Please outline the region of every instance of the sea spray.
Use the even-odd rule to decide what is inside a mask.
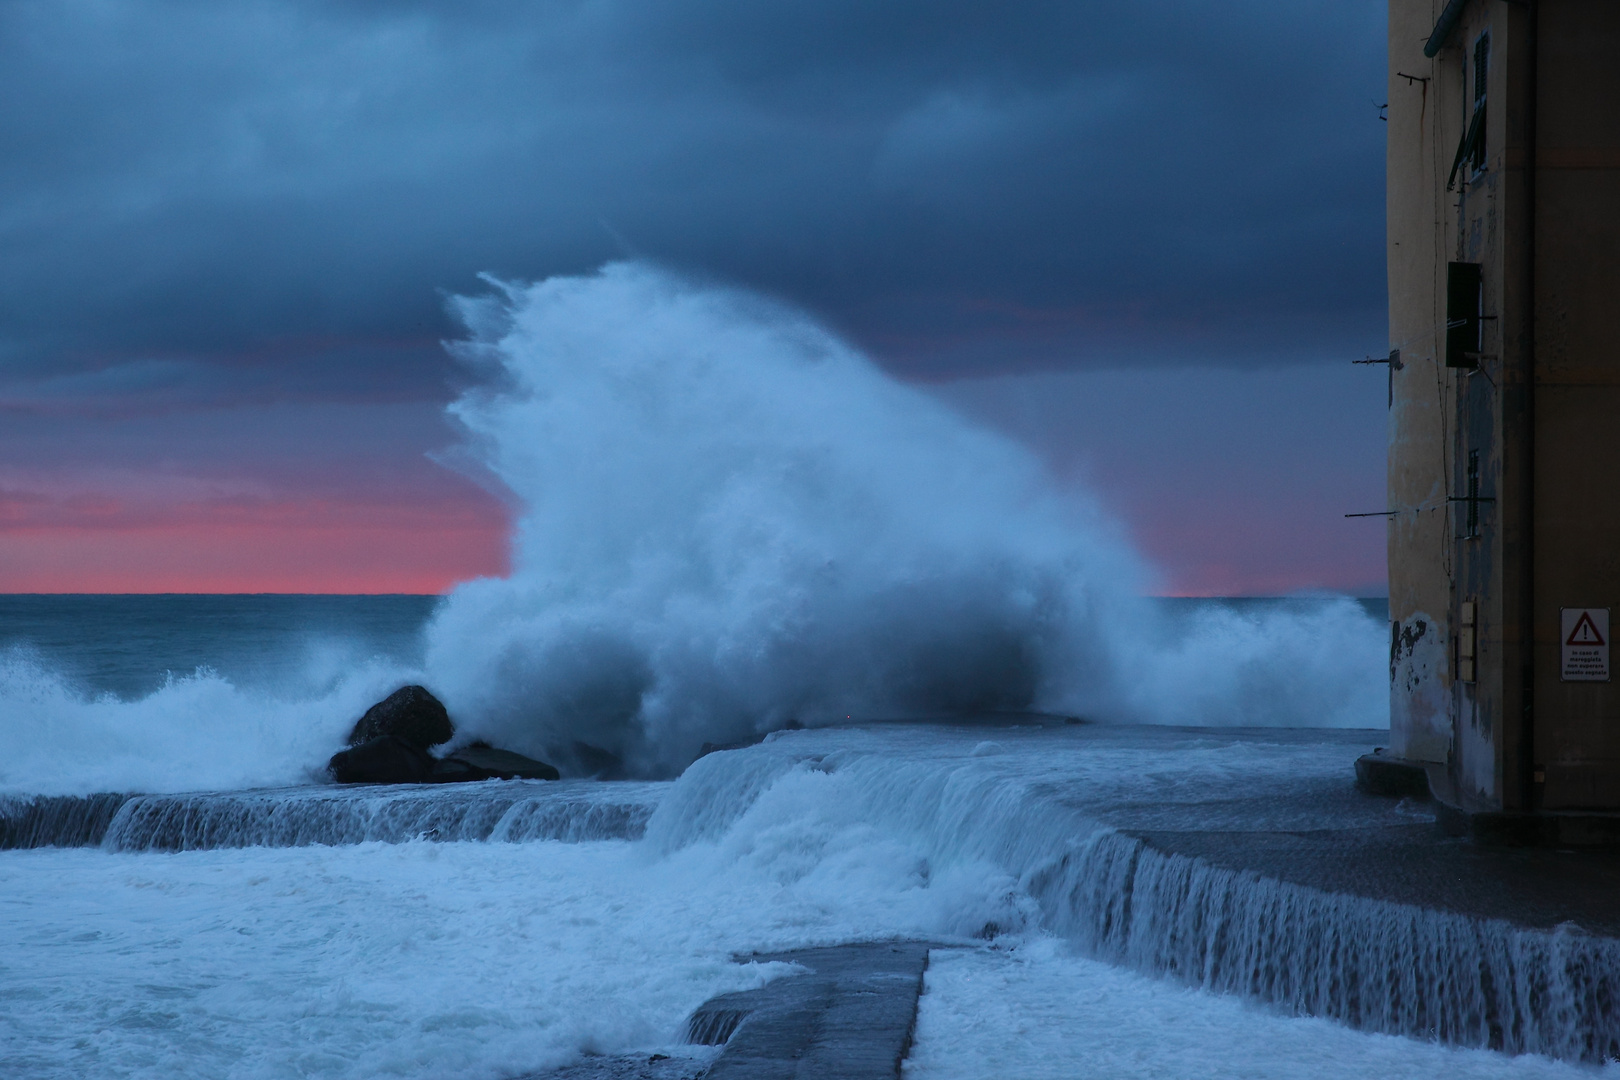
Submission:
[[[452,459],[508,494],[515,507],[513,574],[461,585],[428,628],[425,668],[412,647],[389,659],[359,641],[324,640],[266,684],[205,669],[175,675],[146,696],[124,701],[84,689],[40,657],[15,648],[0,654],[0,792],[20,795],[221,790],[311,782],[363,708],[404,682],[425,682],[444,698],[464,732],[588,775],[584,745],[618,754],[630,775],[673,777],[708,744],[742,740],[773,729],[870,719],[1037,709],[1095,719],[1184,724],[1382,726],[1387,723],[1382,627],[1347,599],[1313,599],[1262,610],[1210,607],[1169,619],[1144,593],[1154,579],[1108,516],[1083,494],[1054,486],[1031,454],[893,379],[809,317],[741,291],[692,283],[642,264],[615,264],[594,275],[499,287],[492,296],[457,301],[470,336],[453,347],[476,381],[451,407],[467,438]]]
[[[1286,634],[1238,618],[1203,620],[1179,643],[1140,596],[1153,577],[1090,498],[1056,488],[1025,448],[984,431],[896,380],[808,317],[741,291],[693,283],[647,265],[620,262],[587,277],[555,278],[533,285],[498,283],[494,296],[456,301],[472,337],[454,348],[481,379],[450,408],[467,433],[463,456],[511,496],[517,510],[511,577],[461,585],[429,629],[428,674],[463,721],[485,736],[537,756],[566,761],[576,741],[608,749],[644,776],[678,772],[700,747],[794,724],[1037,708],[1108,719],[1183,722],[1381,724],[1379,632],[1352,604],[1288,617]]]
[[[361,663],[312,695],[242,687],[208,668],[166,679],[157,691],[133,701],[86,692],[26,650],[14,648],[0,654],[0,794],[48,795],[116,791],[164,792],[259,787],[312,782],[359,712],[398,682],[400,670],[381,660]]]
[[[1140,721],[1195,726],[1245,726],[1382,727],[1388,724],[1388,688],[1382,674],[1388,661],[1383,630],[1356,601],[1342,597],[1321,597],[1237,606],[1207,603],[1159,624],[1151,637],[1138,641],[1125,662],[1133,717]]]

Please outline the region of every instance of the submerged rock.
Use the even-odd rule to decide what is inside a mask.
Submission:
[[[493,778],[490,774],[452,756],[434,760],[431,774],[426,780],[433,783],[452,783],[479,781]]]
[[[558,770],[546,763],[481,743],[469,745],[441,759],[397,736],[385,735],[333,755],[328,764],[328,773],[338,783],[398,784],[405,783],[448,783],[503,779],[557,780]]]
[[[559,771],[547,763],[493,747],[477,741],[437,759],[427,749],[450,740],[455,731],[444,705],[424,687],[408,684],[371,707],[355,725],[348,739],[350,748],[331,757],[326,770],[338,783],[446,783],[501,779],[558,780]]]
[[[392,736],[423,750],[447,741],[454,736],[454,727],[443,704],[425,688],[417,684],[402,687],[368,709],[355,725],[348,738],[349,747],[358,747],[384,736]]]
[[[448,755],[439,764],[451,767],[464,766],[484,775],[466,777],[471,780],[483,778],[557,780],[560,774],[557,769],[546,763],[509,751],[494,748],[483,742],[475,742]]]
[[[383,735],[336,754],[328,761],[328,772],[338,783],[405,783],[424,782],[433,778],[437,762],[426,750],[394,735]]]

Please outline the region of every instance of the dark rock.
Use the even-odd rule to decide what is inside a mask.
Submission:
[[[390,734],[377,737],[333,756],[328,763],[328,772],[338,783],[452,783],[515,778],[549,780],[558,779],[558,770],[548,764],[511,752],[492,748],[486,743],[474,743],[437,760],[426,750],[399,736]]]
[[[385,735],[334,755],[328,763],[328,772],[338,783],[403,783],[424,782],[432,778],[436,762],[426,751],[397,736]]]
[[[436,783],[447,783],[481,781],[493,778],[493,774],[452,756],[434,761],[429,781]]]
[[[441,764],[449,765],[454,763],[481,773],[481,778],[556,780],[560,775],[557,769],[546,763],[513,752],[490,747],[487,743],[477,742],[462,748],[447,756]]]
[[[347,742],[352,748],[384,736],[392,736],[423,749],[448,741],[454,735],[454,728],[443,704],[422,686],[409,685],[399,689],[367,710],[351,731]]]

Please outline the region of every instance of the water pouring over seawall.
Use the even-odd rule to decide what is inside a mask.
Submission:
[[[422,840],[498,842],[632,840],[641,837],[662,785],[637,783],[606,784],[509,781],[488,783],[399,787],[313,788],[158,795],[16,798],[0,802],[0,848],[99,846],[108,851],[183,851],[249,847],[290,847]]]
[[[895,380],[810,319],[749,296],[629,264],[462,303],[472,337],[458,348],[478,379],[451,410],[467,435],[458,460],[512,497],[513,573],[460,586],[427,623],[420,660],[379,660],[293,691],[197,670],[136,701],[89,694],[36,658],[0,655],[0,706],[21,718],[0,736],[0,792],[51,794],[0,805],[0,834],[11,846],[100,845],[110,866],[126,860],[193,868],[234,847],[227,860],[331,865],[344,858],[423,873],[429,856],[520,878],[548,861],[579,868],[584,908],[605,865],[643,894],[716,897],[707,913],[760,934],[788,932],[744,913],[789,895],[795,945],[894,932],[966,942],[1058,933],[1095,957],[1374,1030],[1590,1061],[1614,1052],[1612,941],[1542,919],[1292,878],[1250,858],[1267,836],[1355,829],[1386,836],[1413,829],[1420,812],[1355,796],[1349,764],[1373,745],[1387,719],[1383,626],[1347,598],[1189,609],[1176,619],[1142,595],[1152,576],[1089,497],[1058,487],[1026,450],[982,431]],[[647,783],[476,784],[353,790],[306,786],[369,702],[407,681],[441,694],[461,733],[560,765],[587,743]],[[973,729],[919,725],[836,729],[850,717],[970,716],[1035,709],[1109,723]],[[1234,835],[1230,866],[1171,835]],[[767,736],[765,743],[695,759],[702,746]],[[683,921],[670,914],[657,934],[679,940]]]
[[[1590,935],[1572,923],[1550,929],[1515,926],[1510,922],[1313,889],[1160,851],[1129,836],[1105,832],[1085,847],[1032,874],[1029,883],[1054,927],[1074,939],[1089,954],[1144,971],[1165,973],[1204,989],[1256,998],[1297,1013],[1327,1017],[1364,1030],[1433,1039],[1450,1044],[1592,1062],[1620,1058],[1620,940]]]
[[[1620,1057],[1620,921],[1609,911],[1615,867],[1598,857],[1549,853],[1506,862],[1438,836],[1419,805],[1358,794],[1347,767],[1375,733],[1225,731],[1085,725],[986,728],[891,725],[780,733],[753,747],[709,754],[673,783],[524,782],[8,801],[0,818],[13,846],[55,840],[126,852],[424,841],[536,842],[627,840],[651,888],[667,874],[797,883],[811,881],[855,908],[904,898],[928,933],[967,941],[1055,933],[1093,957],[1367,1030],[1581,1062]]]
[[[1620,942],[1611,921],[1593,926],[1608,904],[1558,910],[1565,886],[1606,882],[1609,868],[1578,862],[1552,872],[1533,868],[1514,887],[1540,891],[1541,902],[1509,900],[1519,919],[1506,918],[1486,882],[1475,904],[1435,886],[1455,870],[1455,859],[1489,861],[1413,824],[1414,806],[1359,795],[1348,787],[1343,742],[1289,744],[1256,733],[1227,741],[1208,733],[1154,741],[1136,733],[1095,729],[997,734],[992,745],[958,733],[925,754],[894,733],[873,733],[866,747],[803,735],[784,736],[758,749],[717,755],[695,766],[654,814],[647,843],[739,845],[738,835],[779,827],[789,807],[805,812],[807,789],[824,789],[817,811],[846,823],[880,822],[922,851],[922,876],[1000,873],[1001,889],[964,908],[956,932],[988,937],[1037,927],[1061,934],[1091,956],[1372,1031],[1580,1061],[1620,1058]],[[1377,881],[1356,892],[1274,877],[1267,849],[1272,837],[1291,828],[1322,834],[1389,831],[1424,850],[1432,880],[1401,866],[1394,870],[1413,903],[1380,897]],[[1120,828],[1144,823],[1161,827],[1178,815],[1185,830],[1207,821],[1239,863],[1246,856],[1256,869],[1225,866],[1159,846],[1156,831]],[[1132,785],[1158,787],[1164,801],[1150,806],[1128,796]],[[1230,784],[1233,769],[1248,771],[1249,784]],[[1344,861],[1363,859],[1369,852],[1346,851]]]
[[[101,793],[85,796],[16,796],[0,797],[0,850],[48,847],[71,847],[99,845],[113,819],[130,795],[119,793]]]

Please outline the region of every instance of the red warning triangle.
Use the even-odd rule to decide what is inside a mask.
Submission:
[[[1583,611],[1564,644],[1572,646],[1604,646],[1606,642],[1593,621],[1589,612]]]

